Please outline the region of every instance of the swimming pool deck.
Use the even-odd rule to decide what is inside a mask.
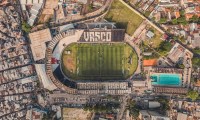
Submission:
[[[182,85],[181,83],[180,87],[188,87],[190,82],[188,79],[187,75],[188,71],[186,68],[182,69],[172,68],[166,68],[150,67],[145,67],[144,70],[147,74],[146,74],[148,89],[152,89],[154,86],[152,85],[150,76],[154,74],[161,74],[165,73],[174,74],[179,74],[180,76],[181,81]]]

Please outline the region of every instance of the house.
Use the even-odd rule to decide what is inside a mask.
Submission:
[[[188,20],[192,18],[194,14],[192,13],[186,13],[185,16],[186,20]]]
[[[152,111],[145,110],[141,110],[139,113],[139,119],[144,120],[170,120],[170,118],[166,116],[164,116],[156,112]]]
[[[196,31],[198,32],[195,32],[191,35],[190,42],[192,46],[192,47],[196,48],[194,47],[200,47],[200,31]]]
[[[29,34],[29,37],[31,41],[31,46],[33,57],[35,61],[40,60],[45,58],[46,42],[51,41],[49,40],[53,40],[52,39],[51,33],[49,29],[45,29],[35,32]]]
[[[155,34],[151,31],[149,30],[146,34],[147,37],[152,38],[153,38]]]
[[[177,119],[178,120],[187,120],[188,116],[187,114],[182,113],[178,112]]]
[[[174,14],[176,19],[180,17],[180,12],[179,11],[175,11]]]
[[[154,108],[158,108],[162,105],[158,102],[156,101],[149,101],[149,107],[150,109]]]
[[[193,57],[193,53],[191,52],[187,49],[178,43],[176,43],[170,51],[168,55],[168,58],[174,63],[178,63],[181,59],[182,58],[186,59],[187,58],[192,58]]]

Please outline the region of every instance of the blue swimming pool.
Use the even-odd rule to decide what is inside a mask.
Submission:
[[[181,82],[180,75],[176,74],[154,74],[150,77],[152,80],[152,85],[165,86],[181,86]]]

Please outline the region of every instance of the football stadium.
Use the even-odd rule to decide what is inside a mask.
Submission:
[[[86,28],[82,29],[71,29],[60,33],[53,38],[50,42],[47,48],[46,53],[46,57],[47,61],[46,66],[46,71],[47,75],[54,84],[59,88],[69,93],[74,94],[122,94],[131,92],[128,82],[129,78],[133,75],[137,68],[138,64],[138,58],[134,48],[124,41],[125,33],[125,29],[116,29],[114,24],[104,23],[88,23]]]

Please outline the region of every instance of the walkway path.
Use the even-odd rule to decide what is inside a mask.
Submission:
[[[134,44],[134,43],[131,38],[132,37],[127,34],[125,34],[125,42],[126,42],[134,48],[138,56],[138,66],[136,72],[135,70],[135,74],[141,73],[141,60],[142,58],[140,49],[138,45]]]
[[[125,95],[123,96],[122,97],[122,102],[120,106],[119,112],[117,114],[117,120],[122,120],[123,115],[126,108],[127,103],[127,99],[128,99],[131,97],[128,95],[129,96]]]

